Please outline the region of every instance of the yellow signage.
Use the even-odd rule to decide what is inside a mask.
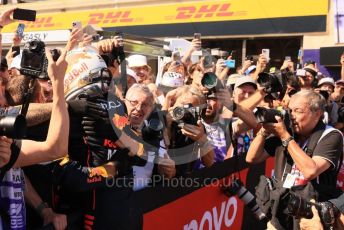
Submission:
[[[81,11],[72,11],[53,13],[45,13],[37,14],[37,18],[35,22],[21,22],[27,25],[25,31],[55,30],[70,29],[73,21],[81,21],[83,25],[91,24],[95,24],[100,27],[112,27],[167,24],[203,22],[226,21],[272,18],[292,17],[322,15],[327,15],[328,7],[328,0],[232,0],[218,0],[216,1],[188,2],[169,4],[163,4],[151,6],[142,6],[126,8],[111,8]],[[3,32],[14,32],[18,23],[14,23],[4,28]]]

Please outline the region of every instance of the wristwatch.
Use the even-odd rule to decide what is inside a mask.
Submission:
[[[39,215],[41,215],[43,210],[46,208],[49,208],[49,205],[45,202],[42,201],[35,209]]]
[[[282,145],[283,147],[287,147],[290,141],[294,139],[291,135],[290,137],[285,140],[282,140]]]

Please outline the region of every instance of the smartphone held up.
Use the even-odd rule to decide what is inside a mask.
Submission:
[[[18,8],[13,11],[13,19],[17,20],[28,21],[35,21],[36,19],[36,11],[34,10],[22,9]]]
[[[80,30],[77,36],[77,40],[81,41],[83,39],[82,24],[80,21],[76,21],[72,22],[72,31],[74,31],[78,29]]]

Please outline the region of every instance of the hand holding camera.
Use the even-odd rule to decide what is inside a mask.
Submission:
[[[52,82],[58,82],[62,84],[63,86],[63,82],[65,74],[68,64],[66,60],[66,50],[63,51],[60,56],[56,62],[53,59],[53,57],[51,52],[48,48],[46,51],[46,57],[48,61],[48,63],[47,72],[49,77]],[[63,87],[60,88],[63,90]]]
[[[263,126],[265,130],[267,130],[268,133],[272,133],[276,136],[280,138],[281,140],[285,140],[289,138],[287,137],[290,137],[290,135],[287,130],[283,120],[280,116],[275,116],[277,123],[263,123]]]
[[[322,225],[327,229],[332,229],[335,224],[336,220],[339,216],[340,212],[332,203],[328,202],[320,202],[308,201],[297,195],[290,193],[288,197],[287,206],[287,211],[288,215],[294,216],[300,218],[302,217],[308,219],[312,219],[313,223],[303,219],[300,224],[302,226],[310,226],[310,224],[314,224],[314,222],[318,223],[318,227]],[[319,215],[313,215],[317,213]],[[311,229],[316,229],[315,227]]]
[[[185,124],[184,124],[182,129],[181,130],[182,134],[190,138],[194,141],[196,141],[201,145],[207,142],[207,138],[205,133],[203,124],[202,124],[201,120],[197,120],[197,125]]]

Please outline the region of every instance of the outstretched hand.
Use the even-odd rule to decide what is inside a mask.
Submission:
[[[14,10],[18,8],[11,8],[6,10],[0,14],[0,26],[4,27],[5,26],[13,22],[15,21],[10,17],[13,13]]]

